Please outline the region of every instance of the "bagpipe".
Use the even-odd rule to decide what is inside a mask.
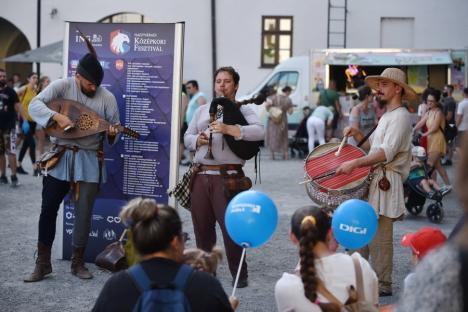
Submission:
[[[265,100],[265,96],[261,93],[251,98],[246,100],[235,102],[225,97],[220,97],[216,98],[211,102],[209,110],[210,118],[210,124],[216,120],[218,105],[222,106],[223,110],[223,123],[229,125],[242,125],[240,126],[248,125],[247,121],[240,110],[240,106],[252,103],[260,106]],[[260,145],[262,141],[257,141],[235,140],[235,138],[229,135],[224,134],[224,138],[228,145],[235,155],[242,159],[247,160],[252,158],[258,153]],[[208,150],[205,156],[205,159],[214,159],[212,152],[212,132],[210,132]]]

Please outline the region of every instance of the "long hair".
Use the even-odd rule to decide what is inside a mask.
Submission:
[[[291,219],[291,231],[299,241],[300,269],[300,274],[303,284],[305,297],[315,304],[316,300],[319,281],[315,265],[316,258],[313,251],[314,248],[318,242],[326,243],[326,238],[331,228],[331,217],[321,208],[312,206],[308,206],[296,210]],[[325,304],[319,303],[322,311],[339,311],[340,307],[335,304],[329,303]]]
[[[128,225],[132,232],[132,238],[136,251],[142,256],[166,250],[175,236],[180,236],[182,240],[182,226],[180,218],[176,210],[170,206],[164,205],[159,205],[152,199],[144,199],[139,197],[130,201],[121,211],[120,216],[124,224]]]

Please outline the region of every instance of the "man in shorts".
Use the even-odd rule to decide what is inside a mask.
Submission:
[[[11,88],[7,86],[6,71],[0,67],[0,184],[8,184],[9,182],[6,176],[6,160],[5,153],[8,157],[8,161],[11,171],[11,186],[14,187],[18,186],[18,180],[16,174],[16,147],[15,143],[16,139],[16,127],[17,115],[16,113],[19,108],[19,101],[16,92]]]

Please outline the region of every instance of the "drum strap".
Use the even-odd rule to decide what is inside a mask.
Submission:
[[[361,139],[357,145],[357,147],[361,147],[368,139],[371,135],[376,129],[378,125],[377,123],[365,136]]]

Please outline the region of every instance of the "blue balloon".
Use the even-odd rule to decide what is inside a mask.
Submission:
[[[377,230],[378,223],[376,214],[372,206],[366,201],[356,199],[352,199],[346,201],[339,205],[333,215],[332,224],[333,233],[337,241],[346,248],[351,249],[356,249],[366,246],[373,238]]]
[[[235,196],[228,205],[225,215],[225,223],[227,231],[233,241],[237,244],[245,248],[250,247],[259,247],[268,241],[273,234],[277,226],[278,220],[278,214],[277,209],[273,201],[265,194],[261,192],[252,190],[242,192]]]

